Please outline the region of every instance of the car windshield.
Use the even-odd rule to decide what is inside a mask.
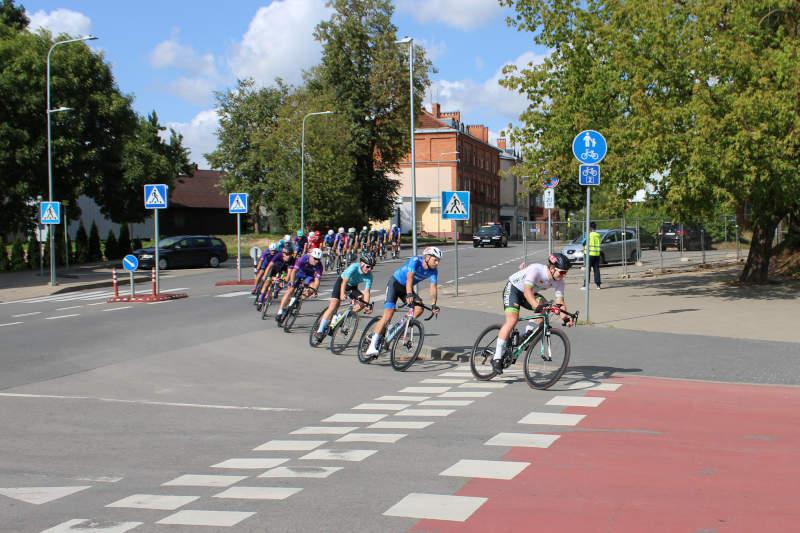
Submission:
[[[497,235],[501,234],[501,230],[499,226],[485,226],[478,229],[478,235],[482,236],[487,235]]]
[[[182,239],[180,238],[182,237],[170,237],[160,240],[159,245],[160,248],[167,248],[171,247],[177,242]]]

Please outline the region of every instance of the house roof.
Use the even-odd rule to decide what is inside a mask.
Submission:
[[[170,195],[170,203],[191,208],[201,208],[228,209],[228,197],[217,186],[224,173],[218,171],[196,169],[192,176],[182,175],[175,180],[174,187]]]
[[[417,128],[426,129],[440,129],[445,128],[452,129],[453,126],[437,118],[427,110],[423,109],[423,113],[419,117],[417,121]]]

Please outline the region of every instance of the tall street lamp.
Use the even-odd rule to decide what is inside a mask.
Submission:
[[[416,208],[415,149],[415,132],[414,109],[414,88],[413,81],[414,57],[413,38],[409,37],[396,41],[396,44],[408,44],[409,48],[409,62],[410,106],[410,123],[411,145],[411,174],[412,196],[411,216],[412,220],[412,255],[417,256],[417,231]]]
[[[47,106],[46,110],[47,122],[48,169],[48,201],[53,202],[52,150],[51,131],[51,114],[58,112],[69,111],[71,108],[61,107],[51,110],[51,55],[56,46],[77,42],[96,40],[97,37],[90,35],[82,37],[55,42],[50,48],[47,55],[46,67],[47,85]],[[55,287],[56,283],[55,252],[55,242],[54,237],[55,231],[49,231],[50,255],[50,285]]]
[[[306,119],[311,116],[322,115],[329,115],[335,113],[332,111],[324,111],[322,112],[313,112],[305,115],[302,122],[301,145],[301,221],[300,228],[305,231],[304,216],[304,147],[305,125]]]

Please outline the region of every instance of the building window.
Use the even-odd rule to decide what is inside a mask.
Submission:
[[[439,206],[432,206],[430,209],[430,214],[440,214],[441,210]]]

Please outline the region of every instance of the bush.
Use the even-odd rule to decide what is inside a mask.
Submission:
[[[123,256],[130,253],[132,251],[131,244],[129,228],[127,223],[123,223],[120,228],[118,243],[118,247],[120,256]]]
[[[102,253],[99,232],[96,224],[93,220],[89,235],[88,246],[88,261],[91,262],[102,261]]]
[[[34,236],[28,240],[27,249],[27,263],[28,267],[37,271],[40,267],[40,262],[41,254],[40,245]],[[12,248],[12,262],[14,252]],[[21,264],[25,265],[25,259]]]
[[[118,244],[115,236],[113,230],[109,230],[107,238],[105,242],[105,256],[106,260],[115,260],[120,258],[120,253]]]
[[[88,236],[82,221],[81,221],[78,229],[76,233],[75,246],[75,261],[78,263],[86,263],[89,259],[88,240]]]
[[[0,234],[0,272],[4,272],[10,269],[10,264],[6,248],[5,238]]]
[[[12,244],[9,269],[16,271],[27,269],[22,241],[18,239]],[[38,243],[34,240],[34,242],[38,249]]]

